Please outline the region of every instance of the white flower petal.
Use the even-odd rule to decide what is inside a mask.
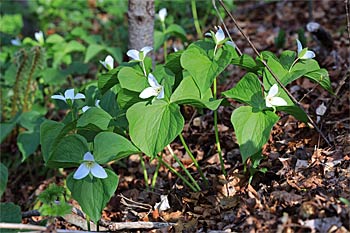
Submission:
[[[127,55],[128,56],[134,60],[140,61],[139,51],[138,51],[134,49],[130,50],[128,50]]]
[[[91,108],[88,106],[84,106],[83,108],[82,106],[82,111],[85,112],[89,109]]]
[[[105,61],[100,61],[102,60],[98,61],[107,69],[108,69],[107,65]]]
[[[273,106],[270,102],[270,98],[266,98],[265,101],[266,106],[269,107],[273,107]]]
[[[100,107],[99,102],[100,104],[100,100],[97,99],[95,102],[95,106],[98,107]]]
[[[157,96],[158,94],[156,90],[152,87],[148,87],[142,91],[139,96],[140,98],[145,99],[146,99],[152,96]]]
[[[160,86],[155,77],[150,73],[148,75],[148,82],[151,87],[155,88]]]
[[[232,46],[234,48],[236,48],[236,44],[232,41],[227,41],[226,44]]]
[[[153,51],[153,48],[149,46],[147,46],[141,49],[141,51],[143,52],[144,58],[152,49]]]
[[[164,89],[165,88],[161,87],[161,90],[157,97],[157,99],[163,99],[164,97]]]
[[[102,179],[107,178],[108,175],[107,174],[105,170],[102,166],[97,163],[94,163],[94,164],[91,169],[91,172],[94,177],[100,178]]]
[[[302,50],[303,49],[302,46],[301,42],[297,39],[296,38],[297,45],[297,49],[298,55]]]
[[[267,96],[269,97],[273,97],[277,95],[278,91],[278,87],[277,84],[274,84],[270,89]]]
[[[216,40],[216,44],[218,44],[223,40],[225,39],[225,35],[221,27],[222,26],[218,26],[218,29],[216,33],[215,34]]]
[[[315,53],[312,51],[308,50],[300,59],[311,59],[315,57]]]
[[[54,95],[50,97],[53,99],[57,99],[62,100],[66,102],[66,100],[64,96],[62,95]]]
[[[69,99],[73,100],[75,96],[74,91],[74,89],[69,89],[65,91],[64,95],[66,100]]]
[[[91,152],[86,152],[84,155],[83,160],[86,161],[95,161],[94,157]]]
[[[82,163],[75,172],[73,176],[74,179],[82,179],[84,178],[89,174],[90,170],[86,165],[85,163]]]
[[[21,41],[17,38],[11,40],[11,44],[15,46],[20,46],[21,45]]]
[[[43,42],[43,37],[44,39],[43,34],[43,32],[41,31],[37,32],[35,32],[34,35],[35,39],[40,43]]]
[[[85,95],[81,93],[77,93],[74,98],[75,99],[85,99]]]
[[[317,115],[322,116],[324,115],[327,109],[327,108],[323,102],[322,103],[322,104],[317,107],[316,112]]]
[[[208,32],[203,35],[207,36],[211,36],[211,34],[212,33]]]
[[[107,69],[113,69],[114,67],[114,60],[112,56],[108,55],[105,59],[105,62],[107,66]]]
[[[159,12],[158,14],[161,21],[164,22],[167,15],[167,9],[166,8],[162,8]]]
[[[287,104],[287,103],[283,98],[279,97],[273,97],[272,99],[271,97],[270,103],[271,105],[276,106],[286,106]]]

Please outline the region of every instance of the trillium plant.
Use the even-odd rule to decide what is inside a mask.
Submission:
[[[255,164],[262,159],[263,147],[268,141],[272,129],[279,119],[282,112],[293,115],[297,119],[303,122],[309,121],[306,114],[291,98],[290,94],[286,92],[287,85],[301,77],[308,78],[330,92],[332,91],[327,70],[320,68],[312,51],[302,48],[299,42],[297,52],[289,50],[284,51],[278,56],[265,50],[256,59],[246,54],[240,55],[228,40],[219,25],[215,32],[211,31],[208,37],[189,44],[185,49],[167,55],[164,64],[152,65],[152,60],[148,55],[152,48],[147,45],[139,51],[134,49],[128,51],[127,55],[132,59],[128,62],[120,63],[118,67],[113,67],[113,59],[108,56],[101,63],[108,71],[102,71],[98,77],[97,84],[90,84],[83,89],[85,93],[76,93],[73,89],[69,89],[62,95],[53,95],[52,99],[61,100],[69,104],[74,115],[68,114],[62,122],[47,120],[42,123],[40,131],[40,142],[45,163],[47,167],[68,169],[67,186],[86,214],[96,223],[100,219],[102,211],[116,190],[119,179],[115,171],[111,170],[109,164],[125,158],[133,154],[140,154],[141,165],[144,165],[143,155],[156,160],[175,174],[193,191],[198,191],[207,186],[208,182],[197,161],[182,135],[185,121],[180,109],[184,105],[190,105],[203,111],[212,111],[214,120],[215,147],[220,159],[222,172],[226,175],[224,154],[221,150],[218,126],[218,108],[232,103],[234,109],[230,117],[244,164]],[[222,97],[217,92],[217,80],[222,78],[222,74],[229,65],[243,69],[247,72],[234,87],[221,93]],[[171,148],[171,143],[175,140],[179,140],[197,168],[198,176],[188,172]],[[182,169],[184,173],[178,171],[161,158],[165,148],[173,157]],[[158,170],[149,183],[146,169],[144,169],[145,185],[155,187]],[[166,22],[166,11],[161,10],[158,17],[162,22]],[[237,107],[232,100],[242,103]]]

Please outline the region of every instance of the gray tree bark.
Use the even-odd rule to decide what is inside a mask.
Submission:
[[[129,0],[128,11],[129,41],[128,45],[129,49],[135,49],[139,50],[145,46],[149,46],[153,47],[154,20],[155,11],[154,6],[154,0]]]

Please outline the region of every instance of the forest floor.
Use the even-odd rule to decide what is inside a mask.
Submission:
[[[166,168],[161,166],[155,190],[149,192],[145,185],[139,157],[135,156],[111,166],[120,175],[120,183],[115,195],[103,212],[102,218],[107,221],[116,222],[169,222],[177,224],[160,229],[160,231],[193,232],[225,231],[248,232],[350,232],[350,129],[349,102],[350,96],[349,79],[350,44],[347,36],[345,6],[344,1],[314,0],[312,16],[333,38],[333,48],[325,49],[311,34],[306,33],[310,49],[316,52],[320,66],[327,69],[336,95],[332,95],[308,80],[301,79],[292,83],[288,87],[304,109],[316,121],[316,110],[323,102],[327,109],[326,113],[320,117],[318,125],[330,144],[329,146],[316,130],[284,113],[280,113],[281,119],[273,129],[269,142],[263,149],[264,158],[258,168],[266,168],[266,173],[256,172],[249,185],[249,169],[244,169],[230,120],[231,111],[239,104],[232,101],[232,107],[219,109],[219,128],[226,169],[228,173],[226,177],[222,175],[219,159],[214,146],[213,114],[210,110],[200,114],[190,107],[182,108],[186,121],[183,134],[209,181],[209,187],[204,184],[178,138],[171,146],[180,159],[198,180],[202,188],[201,192],[194,193]],[[307,1],[285,1],[257,4],[248,1],[239,4],[234,16],[258,49],[279,52],[273,45],[279,28],[286,30],[286,41],[285,48],[296,50],[297,31],[304,28],[310,20]],[[23,211],[31,209],[38,193],[51,182],[62,183],[64,179],[62,175],[50,180],[32,179],[24,172],[20,171],[9,176],[8,189],[2,199],[21,205]],[[244,72],[236,67],[229,67],[229,77],[220,80],[219,90],[224,91],[234,86]],[[230,19],[225,19],[227,24],[238,47],[245,53],[255,56],[248,44],[234,27]],[[165,195],[170,207],[162,212],[154,209],[155,204],[160,202],[160,195]],[[60,218],[56,222],[57,228],[80,229]],[[151,179],[157,165],[157,161],[148,161],[147,169]],[[164,150],[163,159],[176,167],[176,163],[172,158],[168,150]],[[28,171],[28,164],[24,164],[22,171]],[[23,222],[31,222],[30,218]],[[37,220],[41,218],[31,218]]]

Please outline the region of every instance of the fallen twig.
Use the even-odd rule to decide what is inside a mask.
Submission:
[[[155,222],[110,222],[102,220],[100,223],[103,226],[107,228],[111,231],[123,230],[127,230],[146,229],[158,229],[163,228],[170,227],[175,225],[175,223]]]
[[[310,116],[305,111],[300,105],[293,95],[287,90],[287,89],[281,82],[277,76],[272,70],[265,60],[261,59],[261,61],[271,74],[277,83],[278,83],[291,99],[296,106],[303,110],[311,124],[318,132],[329,146],[333,146],[332,145]],[[218,0],[221,5],[229,16],[237,28],[249,44],[250,46],[258,57],[260,57],[261,56],[259,52],[256,48],[254,44],[251,42],[249,38],[238,24],[222,0]]]

